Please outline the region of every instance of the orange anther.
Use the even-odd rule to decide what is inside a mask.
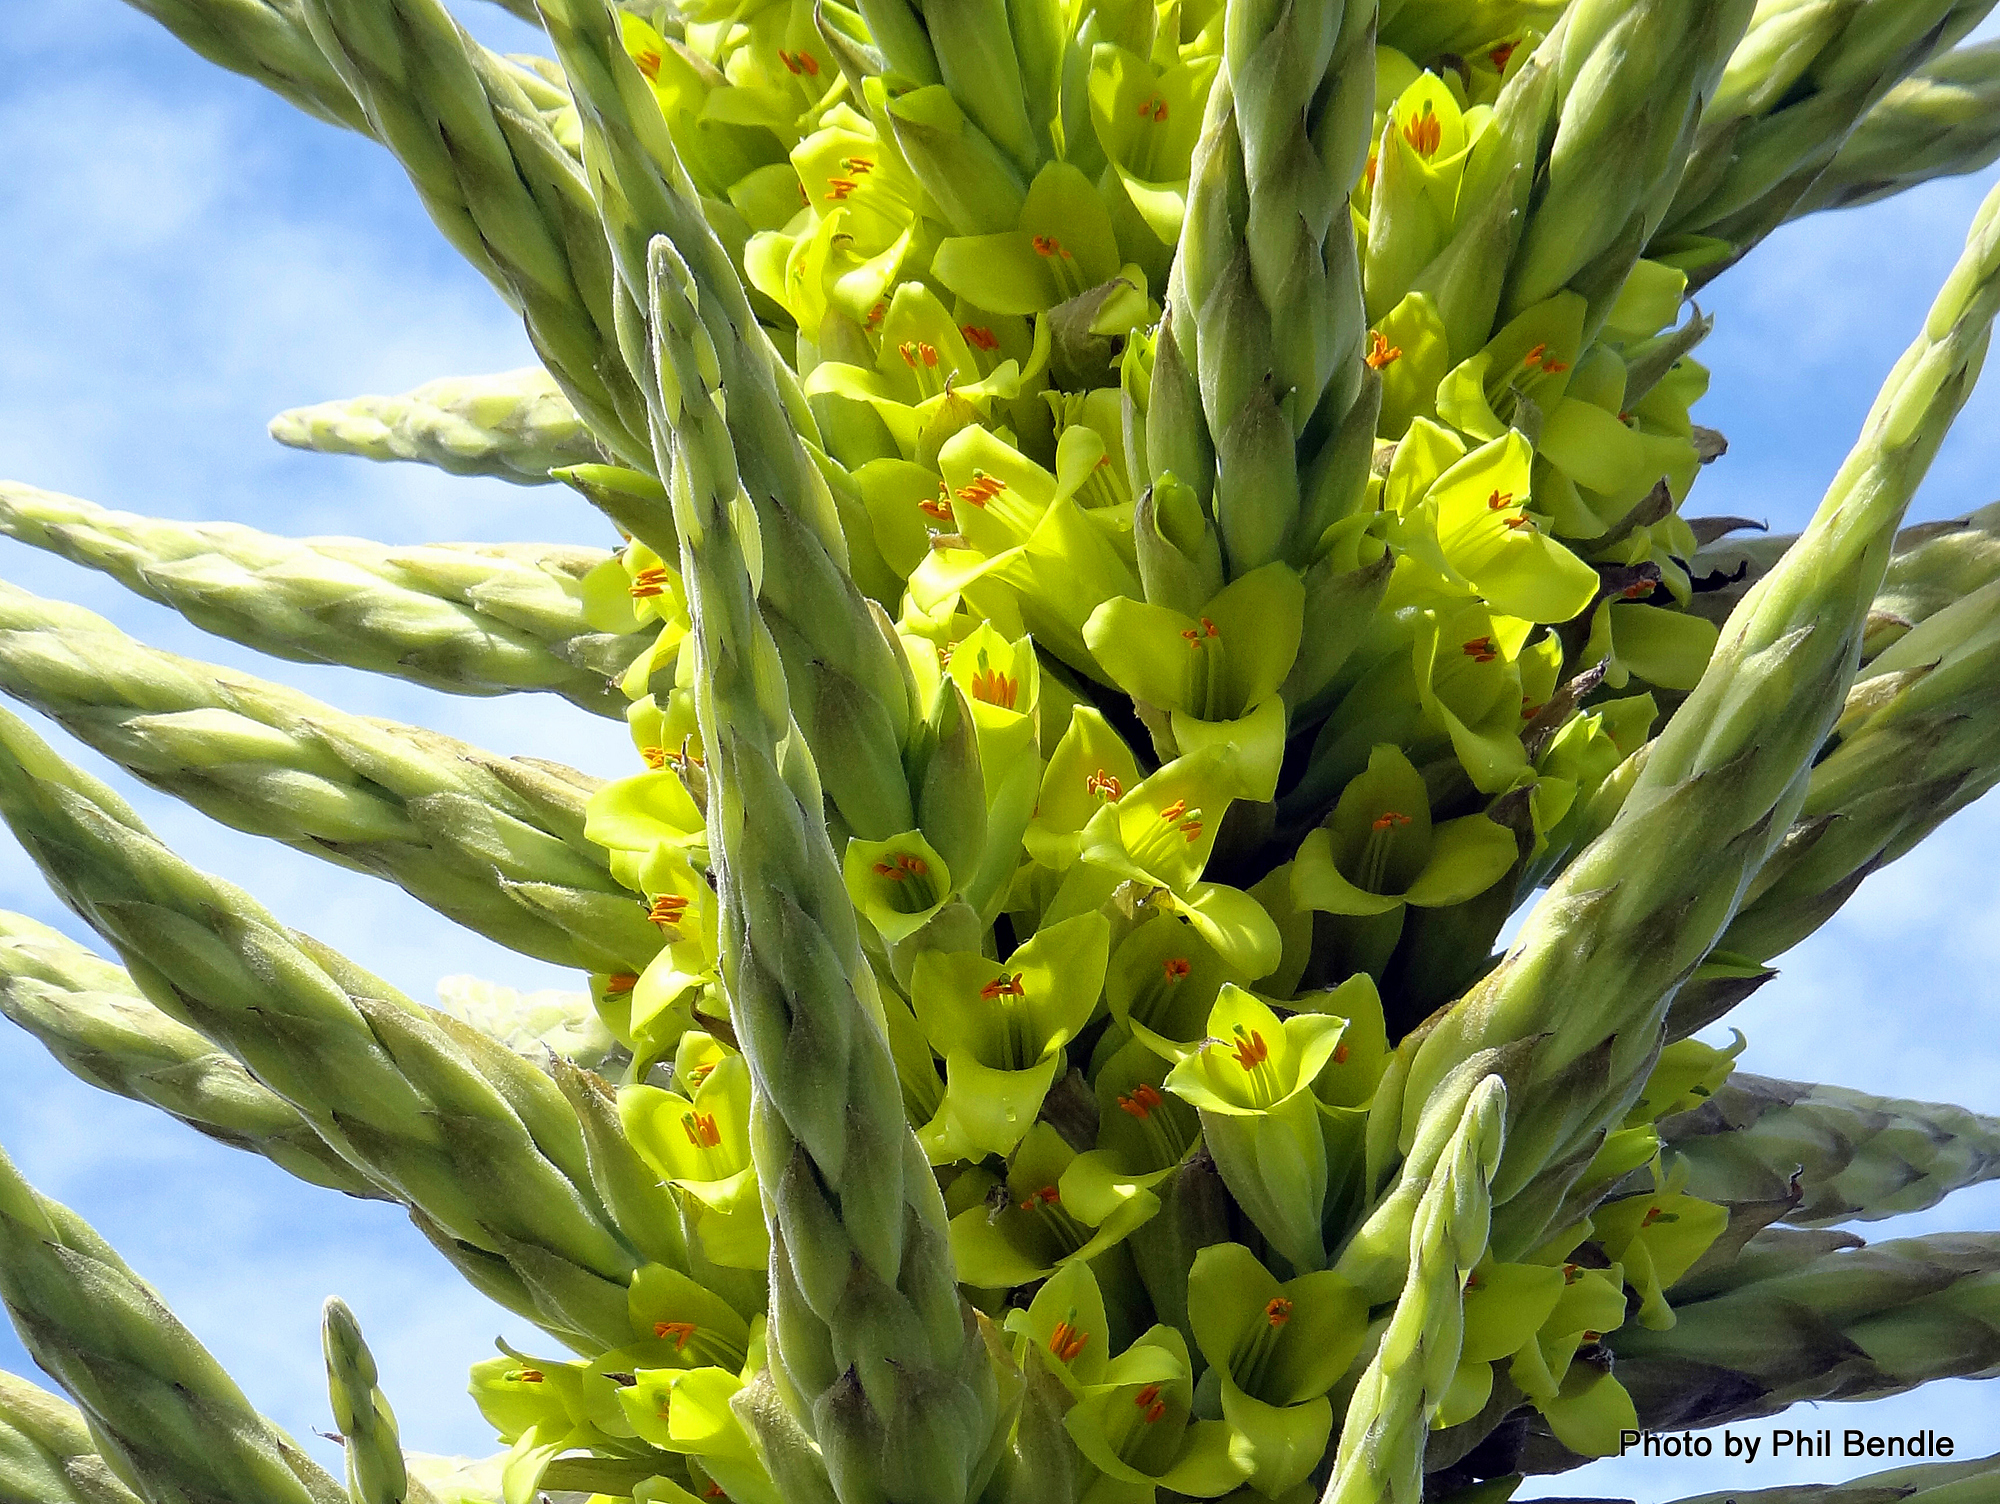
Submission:
[[[1087,792],[1107,802],[1115,802],[1122,797],[1123,791],[1121,781],[1103,768],[1099,768],[1086,779],[1085,787]]]
[[[690,901],[687,897],[674,894],[662,894],[652,899],[647,912],[648,920],[664,929],[677,925],[683,917]]]
[[[849,172],[857,176],[864,175],[873,170],[875,164],[873,160],[863,157],[854,156],[844,158],[841,165]]]
[[[1144,1120],[1150,1117],[1151,1111],[1163,1103],[1163,1097],[1152,1085],[1141,1082],[1129,1095],[1120,1095],[1116,1100],[1119,1107],[1135,1119]]]
[[[974,699],[1011,710],[1016,706],[1020,685],[1018,677],[1004,675],[990,668],[974,673],[970,686]]]
[[[927,864],[917,857],[908,853],[892,854],[890,860],[873,864],[874,873],[895,882],[901,882],[910,876],[922,876],[927,874]]]
[[[693,1322],[663,1321],[655,1324],[654,1331],[657,1338],[664,1339],[673,1338],[677,1352],[685,1350],[687,1343],[696,1333],[698,1329]]]
[[[643,760],[650,769],[656,770],[663,769],[669,760],[668,753],[664,747],[654,746],[648,746],[641,749],[641,755]]]
[[[1086,1346],[1089,1333],[1077,1330],[1066,1320],[1059,1323],[1051,1334],[1048,1345],[1051,1354],[1066,1365],[1072,1362]]]
[[[1032,246],[1037,253],[1045,257],[1056,257],[1070,259],[1071,255],[1056,237],[1037,235],[1032,237]]]
[[[1378,815],[1371,823],[1371,829],[1376,832],[1385,832],[1394,828],[1409,825],[1412,817],[1400,812],[1391,810]]]
[[[1367,337],[1366,364],[1377,371],[1383,369],[1401,357],[1403,353],[1400,347],[1391,345],[1385,336],[1375,330],[1370,330]]]
[[[1349,1048],[1344,1042],[1336,1045],[1332,1058],[1335,1064],[1344,1064],[1351,1054]]]
[[[1292,1301],[1281,1296],[1272,1298],[1265,1307],[1265,1314],[1268,1324],[1274,1328],[1281,1327],[1291,1319],[1293,1308]]]
[[[1488,501],[1489,510],[1501,510],[1513,504],[1514,500],[1512,491],[1503,491],[1496,489],[1490,495]]]
[[[1426,101],[1421,115],[1404,125],[1403,134],[1410,146],[1426,159],[1434,155],[1441,144],[1442,124],[1430,102]]]
[[[998,348],[999,341],[993,331],[986,326],[966,325],[960,330],[972,346],[982,351],[991,351]]]
[[[1134,1398],[1134,1404],[1139,1409],[1146,1424],[1156,1424],[1164,1415],[1167,1405],[1160,1397],[1160,1386],[1156,1384],[1148,1384],[1137,1392]]]
[[[650,81],[656,81],[663,59],[661,54],[658,50],[647,48],[634,55],[633,60],[645,77]]]
[[[1170,984],[1186,978],[1191,972],[1191,965],[1188,959],[1183,957],[1173,957],[1165,960],[1162,967],[1165,978]]]
[[[671,574],[665,566],[654,566],[638,571],[628,588],[631,597],[640,599],[655,597],[665,593]]]
[[[1005,482],[976,469],[973,473],[974,478],[970,483],[957,489],[955,494],[961,499],[983,508],[994,496],[1007,489]]]
[[[981,999],[992,1001],[1002,997],[1020,997],[1026,994],[1021,974],[1003,974],[981,987],[980,992]]]
[[[540,1383],[544,1381],[544,1375],[539,1369],[521,1369],[508,1376],[522,1383]]]
[[[955,519],[948,493],[941,487],[939,497],[918,501],[918,508],[940,522],[953,523]]]
[[[1494,661],[1498,655],[1491,636],[1482,636],[1462,644],[1462,651],[1479,663],[1488,663]]]
[[[638,979],[636,975],[629,973],[615,973],[607,976],[604,989],[607,998],[629,994],[636,985]]]
[[[692,1110],[683,1114],[681,1120],[683,1128],[690,1142],[697,1148],[713,1148],[720,1144],[721,1136],[713,1114],[705,1114]]]
[[[1186,811],[1186,805],[1184,800],[1176,800],[1164,808],[1161,812],[1161,818],[1169,822],[1180,818]]]
[[[1505,42],[1491,49],[1487,55],[1496,70],[1504,72],[1517,45],[1513,42]]]
[[[829,191],[825,196],[828,200],[843,201],[860,186],[855,180],[845,178],[829,178],[828,183]]]
[[[1505,519],[1503,525],[1512,530],[1526,529],[1532,531],[1535,526],[1532,519],[1524,515]]]
[[[1057,1188],[1053,1185],[1047,1185],[1032,1193],[1019,1205],[1022,1211],[1032,1211],[1039,1205],[1052,1205],[1058,1203],[1059,1199]]]
[[[1245,1035],[1239,1027],[1238,1034],[1232,1053],[1240,1067],[1246,1071],[1251,1071],[1268,1059],[1270,1049],[1259,1032],[1251,1032]]]

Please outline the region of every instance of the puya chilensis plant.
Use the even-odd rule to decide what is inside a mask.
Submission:
[[[515,0],[553,57],[493,55],[435,0],[149,0],[141,6],[202,53],[392,151],[438,226],[521,316],[542,366],[282,414],[281,442],[572,488],[618,548],[389,547],[133,517],[16,484],[0,489],[0,530],[94,568],[242,644],[476,695],[553,691],[627,726],[634,772],[610,783],[342,712],[275,685],[149,649],[88,612],[5,590],[0,686],[139,777],[227,823],[386,879],[486,937],[588,975],[587,999],[450,978],[424,1007],[171,853],[116,794],[9,719],[0,725],[0,815],[118,964],[22,917],[0,934],[0,1006],[76,1073],[335,1190],[396,1201],[470,1282],[548,1338],[475,1367],[472,1394],[507,1450],[480,1466],[407,1457],[353,1316],[330,1303],[324,1341],[344,1484],[263,1419],[114,1251],[8,1170],[0,1187],[0,1298],[75,1407],[11,1379],[0,1391],[0,1496],[10,1500],[737,1500],[744,1504],[1118,1504],[1187,1499],[1472,1504],[1616,1447],[1621,1429],[1706,1422],[1991,1369],[1993,1240],[1858,1241],[1810,1227],[1915,1208],[2000,1170],[2000,1126],[1960,1109],[1729,1074],[1737,1052],[1696,1041],[1876,869],[2000,778],[1995,520],[1897,530],[1982,361],[2000,294],[2000,202],[1994,199],[1804,534],[1733,545],[1741,520],[1682,516],[1721,435],[1693,421],[1710,321],[1688,297],[1787,219],[1986,162],[1990,50],[1952,48],[1990,8],[1961,0],[765,0]],[[1877,1494],[1990,1488],[2000,1463],[1886,1475]]]

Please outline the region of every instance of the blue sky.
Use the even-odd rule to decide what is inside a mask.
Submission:
[[[570,494],[290,452],[263,434],[270,415],[297,404],[521,365],[532,358],[517,322],[432,230],[401,173],[372,143],[298,115],[251,83],[211,68],[117,0],[47,0],[12,8],[0,40],[0,138],[10,143],[0,198],[0,474],[142,513],[243,521],[288,534],[343,533],[396,541],[541,539],[608,544],[609,529]],[[140,1107],[98,1094],[62,1072],[25,1034],[0,1031],[0,1142],[38,1186],[93,1221],[235,1374],[255,1403],[332,1462],[316,1328],[320,1300],[337,1292],[357,1310],[412,1449],[483,1454],[493,1441],[463,1392],[465,1371],[499,1336],[545,1348],[532,1331],[468,1291],[392,1208],[318,1192]],[[1703,299],[1719,326],[1702,353],[1716,380],[1697,418],[1728,433],[1731,453],[1703,476],[1690,509],[1801,525],[1847,448],[1882,376],[1916,329],[1992,173],[1786,230]],[[1731,1020],[1750,1035],[1749,1069],[2000,1110],[2000,909],[1992,881],[2000,808],[1992,799],[1963,813],[1920,851],[1869,881],[1841,916],[1784,960],[1782,976]],[[440,974],[468,971],[525,988],[572,985],[574,978],[467,936],[382,885],[212,825],[67,744],[64,750],[123,789],[165,839],[198,865],[255,890],[273,911],[428,1001]],[[552,699],[462,700],[349,672],[274,662],[208,637],[96,576],[0,541],[0,576],[99,611],[151,643],[289,683],[349,710],[429,725],[495,750],[557,758],[607,776],[630,770],[617,728]],[[1838,1458],[1827,1464],[1609,1463],[1523,1488],[1522,1498],[1591,1493],[1660,1500],[1722,1487],[1833,1479],[1863,1470]],[[1962,1381],[1872,1406],[1826,1406],[1812,1424],[1953,1431],[1964,1456],[2000,1450],[2000,1395]],[[1911,513],[1914,519],[1951,516],[1995,498],[1988,478],[2000,473],[2000,382],[1974,396]],[[0,903],[84,935],[10,843],[0,843]],[[1986,1186],[1874,1234],[2000,1227],[2000,1187]],[[467,0],[460,13],[492,46],[528,46],[532,35],[492,7]],[[11,1333],[0,1329],[0,1367],[35,1374]]]

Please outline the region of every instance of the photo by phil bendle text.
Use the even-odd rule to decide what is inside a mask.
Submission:
[[[1927,1429],[1907,1436],[1880,1436],[1852,1428],[1841,1431],[1841,1457],[1944,1459],[1954,1456],[1957,1444],[1952,1436]],[[1723,1430],[1724,1455],[1754,1462],[1767,1439],[1771,1458],[1788,1453],[1794,1457],[1833,1457],[1833,1430],[1825,1427],[1815,1431],[1775,1428],[1766,1436]],[[1688,1432],[1662,1434],[1629,1430],[1621,1431],[1618,1456],[1624,1456],[1636,1448],[1643,1457],[1707,1457],[1714,1454],[1714,1437]]]

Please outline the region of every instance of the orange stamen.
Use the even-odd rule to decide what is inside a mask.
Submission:
[[[1293,1308],[1292,1302],[1287,1298],[1280,1296],[1269,1301],[1265,1308],[1265,1315],[1270,1326],[1274,1328],[1280,1327],[1291,1319]]]
[[[1233,1048],[1233,1055],[1240,1067],[1247,1072],[1268,1060],[1269,1047],[1258,1032],[1253,1031],[1246,1036],[1240,1034]]]
[[[1375,330],[1370,330],[1368,334],[1365,361],[1368,366],[1379,371],[1400,358],[1403,353],[1400,347],[1391,345],[1385,336]]]
[[[1392,810],[1383,812],[1371,822],[1371,829],[1376,832],[1384,832],[1397,827],[1406,826],[1411,823],[1411,816]]]
[[[696,1324],[688,1322],[670,1322],[665,1321],[654,1324],[655,1337],[662,1339],[673,1338],[677,1351],[684,1351],[687,1343],[697,1332]]]
[[[634,61],[644,76],[650,81],[656,81],[663,60],[661,54],[656,50],[648,48],[634,55]]]
[[[630,596],[638,599],[656,597],[664,593],[668,585],[670,571],[664,566],[653,566],[640,571],[634,576],[629,588]]]
[[[696,1148],[712,1148],[720,1145],[721,1137],[714,1115],[693,1111],[682,1114],[681,1123],[689,1140]]]
[[[1087,1343],[1089,1333],[1074,1329],[1067,1320],[1059,1323],[1051,1334],[1048,1345],[1050,1353],[1067,1366],[1081,1353]]]
[[[648,746],[641,749],[641,755],[643,760],[650,769],[656,770],[663,769],[669,760],[668,753],[664,747],[654,746]]]
[[[974,673],[971,683],[973,697],[978,700],[1011,710],[1016,706],[1019,690],[1019,677],[1001,675],[997,670],[988,669]]]
[[[1421,115],[1414,120],[1407,122],[1403,129],[1405,140],[1423,157],[1428,159],[1436,153],[1441,143],[1442,124],[1430,102],[1426,101]]]
[[[828,200],[843,201],[860,186],[854,179],[843,178],[829,178],[828,183],[829,191],[825,196]]]
[[[1057,1188],[1052,1184],[1033,1192],[1019,1205],[1022,1211],[1033,1211],[1037,1205],[1054,1205],[1060,1200]]]
[[[677,925],[681,920],[690,901],[687,897],[673,894],[662,894],[652,899],[647,912],[648,920],[664,929]]]
[[[629,973],[617,973],[606,976],[605,993],[608,998],[629,994],[636,986],[637,976]]]
[[[1488,56],[1496,70],[1504,72],[1512,55],[1516,48],[1517,44],[1513,42],[1505,42],[1490,50]]]
[[[1129,1095],[1120,1095],[1116,1100],[1119,1107],[1129,1115],[1141,1121],[1149,1118],[1152,1110],[1163,1103],[1162,1095],[1149,1084],[1141,1082]]]
[[[1133,1404],[1141,1411],[1145,1423],[1149,1425],[1157,1423],[1164,1415],[1166,1408],[1165,1402],[1160,1397],[1160,1387],[1156,1384],[1148,1384],[1136,1393]]]
[[[1349,1047],[1343,1042],[1336,1046],[1332,1057],[1334,1064],[1344,1064],[1349,1057],[1350,1053]]]
[[[957,489],[955,494],[961,499],[982,508],[995,496],[1007,489],[1005,482],[982,471],[974,469],[972,482]]]
[[[540,1383],[544,1381],[544,1375],[540,1370],[532,1369],[522,1369],[510,1376],[522,1383]]]
[[[897,853],[888,861],[875,863],[872,869],[876,875],[884,877],[893,882],[901,882],[910,876],[922,876],[927,874],[927,864],[913,854]]]
[[[1032,237],[1032,246],[1037,253],[1045,257],[1058,257],[1072,260],[1071,254],[1056,237],[1036,235]]]
[[[1099,768],[1086,779],[1086,791],[1106,802],[1115,802],[1122,797],[1122,785],[1120,780],[1103,768]]]
[[[980,990],[981,998],[988,1001],[996,1000],[1001,997],[1020,997],[1026,995],[1021,974],[1004,974],[984,985]]]
[[[1496,489],[1490,494],[1488,502],[1489,510],[1501,510],[1513,504],[1514,499],[1512,491],[1501,491]]]
[[[1498,657],[1497,650],[1490,636],[1482,636],[1462,644],[1462,651],[1479,663],[1490,663]]]
[[[937,520],[947,523],[953,523],[955,519],[949,496],[941,487],[939,496],[933,499],[922,500],[918,502],[919,509]]]
[[[993,331],[986,326],[966,325],[960,330],[970,344],[982,351],[991,351],[998,348],[999,341]]]
[[[1173,983],[1185,979],[1191,972],[1191,964],[1187,958],[1174,957],[1166,959],[1163,963],[1163,972],[1168,982]]]

